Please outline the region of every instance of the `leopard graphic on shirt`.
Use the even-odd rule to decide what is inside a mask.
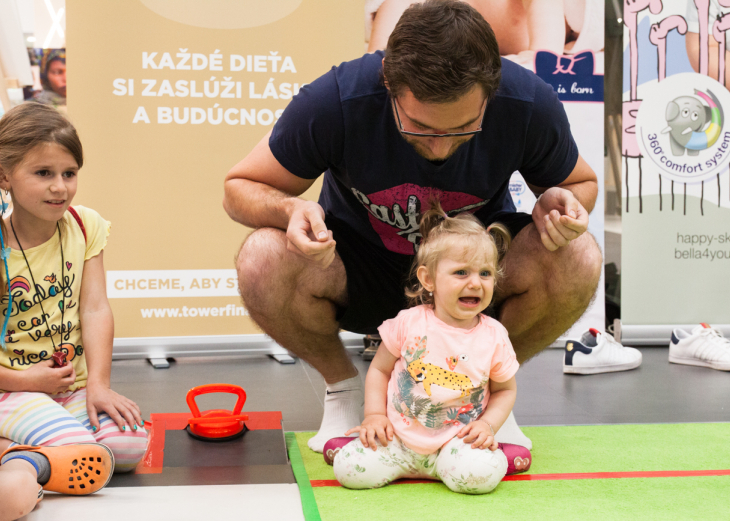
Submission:
[[[466,396],[474,387],[468,376],[461,374],[452,371],[459,359],[468,359],[467,355],[460,355],[459,358],[453,357],[447,358],[447,362],[451,369],[447,370],[430,363],[426,363],[422,360],[426,353],[426,347],[427,337],[425,336],[421,339],[417,339],[418,341],[416,348],[408,348],[404,357],[406,361],[409,374],[417,381],[421,382],[427,395],[431,396],[430,385],[436,385],[450,389],[462,391],[461,397]]]
[[[460,361],[468,362],[468,355],[464,354],[445,358],[450,369],[445,369],[432,363],[428,363],[423,360],[427,353],[427,336],[415,337],[415,344],[407,348],[403,356],[407,370],[398,376],[398,386],[402,403],[398,405],[394,394],[394,404],[397,411],[429,428],[438,429],[452,425],[467,424],[480,416],[483,410],[484,391],[483,387],[488,380],[488,375],[475,386],[467,375],[452,371]],[[463,407],[447,406],[441,402],[435,403],[413,393],[412,386],[421,384],[428,398],[432,396],[431,385],[462,392],[460,397],[465,399]]]

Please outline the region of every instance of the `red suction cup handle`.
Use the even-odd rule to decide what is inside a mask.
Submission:
[[[233,417],[239,415],[246,401],[246,393],[242,387],[229,384],[208,384],[191,388],[187,394],[186,401],[192,413],[194,418],[200,418],[201,414],[195,401],[195,397],[203,394],[218,393],[229,393],[239,395],[232,413]]]
[[[211,425],[215,426],[217,424],[229,424],[233,422],[245,421],[249,419],[248,415],[237,415],[233,416],[216,416],[196,418],[192,418],[188,421],[188,425],[192,426],[195,425]]]

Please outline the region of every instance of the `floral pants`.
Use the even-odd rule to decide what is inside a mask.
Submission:
[[[359,439],[345,445],[336,455],[333,464],[335,476],[344,487],[355,489],[377,488],[386,485],[399,478],[413,478],[441,480],[451,491],[469,494],[482,494],[490,492],[496,487],[505,475],[507,470],[507,460],[502,450],[473,449],[461,439],[455,437],[434,454],[424,455],[417,453],[405,446],[395,435],[393,440],[385,448],[377,441],[377,451],[364,447]]]

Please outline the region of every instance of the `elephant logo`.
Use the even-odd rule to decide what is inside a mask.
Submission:
[[[642,100],[637,100],[634,108],[638,110],[634,126],[639,158],[647,158],[662,176],[683,183],[698,183],[712,178],[726,171],[730,162],[730,126],[726,123],[724,110],[730,107],[730,91],[716,80],[708,76],[694,73],[681,73],[672,75],[653,85],[643,87]]]
[[[686,150],[688,156],[698,156],[699,152],[713,146],[721,135],[724,119],[723,109],[719,101],[712,91],[707,88],[707,93],[694,89],[695,96],[680,96],[675,98],[666,105],[665,118],[668,125],[661,134],[669,134],[671,151],[673,156],[683,156]]]

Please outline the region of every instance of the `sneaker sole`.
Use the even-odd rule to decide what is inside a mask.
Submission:
[[[563,366],[563,374],[581,374],[583,375],[625,371],[635,369],[641,365],[642,360],[641,359],[635,362],[632,362],[607,366],[581,367],[573,366]]]
[[[691,359],[682,358],[669,354],[669,362],[671,363],[709,368],[722,371],[730,371],[730,364],[714,364],[711,362],[707,362],[699,360],[693,358]]]
[[[365,361],[372,361],[377,351],[377,349],[365,349],[362,354],[362,359]]]

